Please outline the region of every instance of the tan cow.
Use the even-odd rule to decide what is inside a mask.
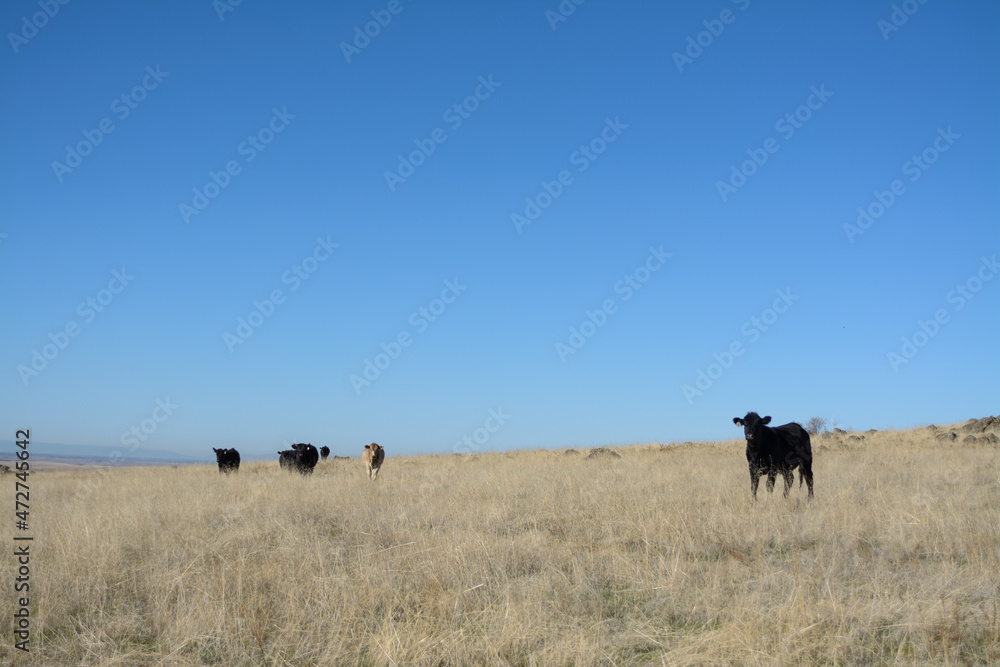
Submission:
[[[365,446],[362,458],[368,471],[369,476],[372,481],[376,480],[379,471],[385,457],[385,452],[383,447],[375,443]]]

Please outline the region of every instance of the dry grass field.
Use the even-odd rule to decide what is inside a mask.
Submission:
[[[230,478],[207,466],[40,472],[32,475],[31,654],[13,650],[13,516],[3,521],[1,660],[6,665],[546,665],[999,664],[1000,652],[1000,448],[992,443],[937,439],[932,429],[814,438],[816,497],[810,504],[798,482],[787,500],[762,488],[756,505],[751,502],[743,441],[617,448],[620,458],[559,451],[402,458],[388,454],[378,482],[369,482],[360,459],[321,462],[310,479],[278,470],[277,462],[246,464]],[[13,508],[14,477],[6,474],[3,486]]]

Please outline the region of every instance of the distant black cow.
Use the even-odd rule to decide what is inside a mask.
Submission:
[[[770,416],[760,417],[756,412],[750,412],[743,418],[733,418],[734,424],[744,426],[747,444],[746,451],[751,481],[751,489],[755,500],[760,476],[767,474],[767,489],[770,494],[773,490],[777,474],[781,473],[785,481],[784,496],[787,497],[794,480],[794,470],[799,467],[800,475],[800,487],[804,478],[808,486],[808,498],[813,498],[812,454],[809,435],[802,426],[795,422],[772,428],[767,426],[771,420]]]
[[[216,455],[220,473],[238,472],[240,461],[240,457],[239,453],[235,448],[223,449],[212,448]]]
[[[327,446],[322,446],[319,451],[321,456],[321,459],[325,461],[328,457],[330,453],[330,448]]]
[[[319,459],[319,455],[318,451],[313,445],[309,444],[298,443],[292,445],[293,458],[291,462],[291,467],[304,475],[312,473]]]
[[[292,468],[295,457],[295,452],[291,450],[278,451],[279,457],[279,464],[281,468]]]

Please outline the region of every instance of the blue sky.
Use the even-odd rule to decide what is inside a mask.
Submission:
[[[373,440],[394,454],[738,438],[731,418],[753,409],[783,422],[821,416],[844,428],[902,428],[996,414],[1000,393],[998,233],[998,5],[987,2],[573,2],[187,2],[113,3],[16,1],[2,4],[0,203],[0,399],[4,434],[29,427],[35,441],[205,453],[213,445],[268,459],[287,442],[310,442],[352,456]]]

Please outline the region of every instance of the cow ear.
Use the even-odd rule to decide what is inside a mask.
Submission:
[[[733,417],[733,422],[738,426],[742,426],[744,421],[740,418],[736,417],[734,419]]]
[[[771,416],[766,416],[760,420],[762,424],[769,424],[771,420]]]
[[[370,445],[365,445],[364,449],[366,449],[366,450],[370,448]]]

